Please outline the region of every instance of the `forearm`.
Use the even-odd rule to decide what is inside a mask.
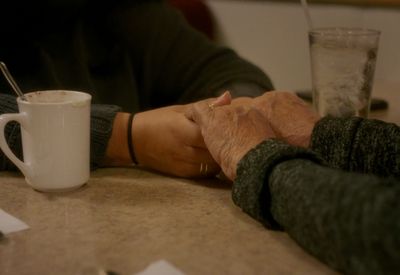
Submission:
[[[376,274],[389,273],[400,268],[400,256],[397,252],[400,242],[399,231],[400,207],[398,201],[400,194],[400,183],[389,179],[385,180],[372,176],[345,172],[319,165],[320,160],[310,151],[290,146],[278,141],[267,140],[248,152],[239,163],[237,177],[233,186],[233,200],[244,211],[270,228],[283,229],[305,249],[330,266],[350,274]]]
[[[388,274],[400,268],[400,255],[397,251],[400,244],[400,238],[398,233],[400,229],[400,210],[398,198],[400,194],[400,183],[393,180],[386,180],[371,176],[353,173],[348,173],[335,169],[324,167],[308,161],[298,159],[283,162],[275,167],[268,179],[271,196],[271,210],[272,216],[284,229],[294,239],[309,252],[327,264],[347,274]]]
[[[392,176],[400,178],[400,129],[397,125],[375,120],[367,120],[359,118],[349,118],[345,119],[333,118],[323,118],[315,127],[312,135],[311,148],[318,153],[328,162],[330,166],[350,171],[366,173],[372,173],[381,176]]]
[[[270,210],[271,204],[271,194],[268,187],[268,178],[275,166],[282,162],[292,159],[301,158],[319,163],[321,160],[313,152],[301,147],[294,147],[277,140],[268,139],[258,145],[247,153],[239,162],[237,170],[237,176],[234,181],[233,185],[232,198],[235,204],[242,208],[248,214],[261,222],[269,228],[278,229],[281,227],[272,216]]]
[[[129,119],[130,113],[119,112],[115,114],[115,118],[112,123],[112,130],[107,140],[106,145],[103,150],[104,150],[104,154],[99,154],[99,160],[98,162],[99,166],[127,166],[133,164],[132,160],[130,156],[128,144],[128,139],[130,135],[128,136],[129,127],[128,126]]]

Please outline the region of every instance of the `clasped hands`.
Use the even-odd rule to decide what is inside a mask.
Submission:
[[[217,98],[208,99],[191,104],[170,106],[139,113],[136,114],[133,121],[132,134],[134,148],[137,161],[141,166],[150,168],[171,175],[182,177],[206,177],[218,174],[221,168],[229,179],[235,180],[237,163],[247,152],[265,139],[278,138],[296,146],[308,146],[312,130],[319,117],[300,99],[291,92],[268,92],[258,98],[240,98],[232,99],[228,91]],[[128,162],[125,146],[109,146],[109,152],[114,151],[113,147],[121,148],[121,153],[116,155],[126,155],[122,160],[123,164]],[[120,131],[113,131],[117,134],[111,140],[124,140],[125,134],[118,136],[118,132],[125,133],[124,128]]]
[[[225,92],[223,95],[216,99],[210,99],[194,103],[190,109],[186,112],[186,117],[195,123],[199,126],[206,145],[214,160],[218,163],[225,174],[230,180],[234,180],[236,176],[236,171],[237,165],[241,158],[251,149],[266,139],[273,138],[278,138],[292,145],[299,146],[308,147],[310,142],[311,134],[315,124],[319,119],[318,115],[312,111],[308,105],[293,93],[273,91],[253,99],[249,98],[240,98],[232,100],[229,92]]]

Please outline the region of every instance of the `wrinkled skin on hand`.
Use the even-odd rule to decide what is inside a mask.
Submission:
[[[194,121],[200,127],[205,143],[211,154],[226,175],[230,180],[234,180],[236,176],[236,168],[239,161],[247,152],[265,139],[275,137],[275,135],[262,114],[250,105],[243,105],[235,104],[227,105],[231,103],[230,93],[226,93],[217,99],[204,100],[193,104],[191,109],[188,110],[186,114],[188,118]],[[216,107],[210,108],[208,105],[212,103]]]
[[[176,105],[152,110],[136,114],[133,121],[132,134],[135,153],[138,163],[142,166],[146,167],[171,175],[182,177],[204,177],[216,175],[221,170],[210,154],[204,143],[199,127],[185,117],[184,113],[189,105]],[[207,163],[207,169],[204,168]]]
[[[309,146],[311,135],[315,124],[320,118],[316,113],[312,111],[310,106],[293,93],[287,92],[274,91],[272,92],[268,92],[261,96],[253,99],[252,105],[263,114],[263,115],[268,122],[278,138],[283,140],[292,145],[305,147]]]

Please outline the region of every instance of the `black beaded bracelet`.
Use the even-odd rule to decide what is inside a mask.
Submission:
[[[134,151],[132,140],[132,125],[134,114],[131,113],[128,120],[128,129],[127,134],[128,146],[129,152],[131,159],[134,164],[137,164],[137,162]]]

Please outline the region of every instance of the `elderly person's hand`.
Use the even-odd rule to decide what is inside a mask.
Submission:
[[[263,95],[254,99],[251,104],[260,111],[268,122],[278,138],[292,145],[305,147],[309,146],[311,136],[315,123],[319,120],[319,116],[311,110],[311,107],[293,93],[289,92],[271,91],[273,92],[267,92]]]
[[[217,99],[211,99],[198,102],[192,105],[192,108],[187,111],[187,117],[199,125],[206,145],[214,159],[218,163],[225,174],[231,181],[236,177],[236,168],[239,161],[248,151],[264,140],[275,136],[268,123],[260,112],[249,104],[243,106],[239,105],[229,105],[231,102],[230,94],[226,92]]]

